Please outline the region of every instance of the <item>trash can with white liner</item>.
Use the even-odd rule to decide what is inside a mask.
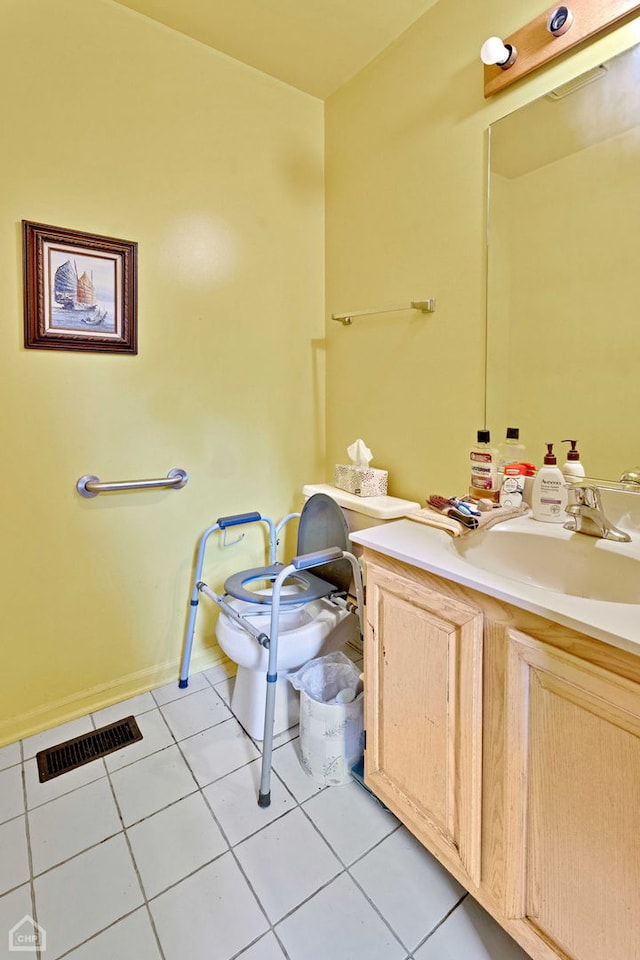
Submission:
[[[300,693],[300,745],[303,766],[315,781],[323,785],[339,785],[351,782],[351,769],[363,753],[363,703],[364,695],[359,670],[343,653],[337,652],[309,661],[295,673],[288,675],[288,679]]]

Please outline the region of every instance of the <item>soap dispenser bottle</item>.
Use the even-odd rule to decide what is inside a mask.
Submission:
[[[538,470],[533,483],[531,508],[533,517],[538,521],[560,523],[566,521],[565,510],[568,500],[567,482],[557,464],[557,459],[553,452],[553,443],[547,443],[547,452],[544,457],[544,465]]]
[[[576,448],[577,440],[566,440],[562,443],[571,443],[571,448],[567,453],[567,458],[561,469],[562,474],[568,479],[585,477],[585,470],[580,460],[580,456],[579,452]]]

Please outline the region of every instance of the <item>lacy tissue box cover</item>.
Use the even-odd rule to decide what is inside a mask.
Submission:
[[[361,497],[386,496],[388,483],[388,471],[384,470],[350,464],[336,464],[334,483],[337,488]]]

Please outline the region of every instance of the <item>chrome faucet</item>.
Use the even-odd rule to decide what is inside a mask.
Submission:
[[[581,486],[576,484],[571,487],[576,502],[568,505],[565,512],[571,517],[564,525],[565,528],[580,533],[599,538],[622,542],[628,542],[632,539],[628,534],[620,530],[608,521],[603,510],[599,490],[594,486],[587,485]]]

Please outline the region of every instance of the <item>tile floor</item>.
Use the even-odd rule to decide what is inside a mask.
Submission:
[[[282,960],[525,960],[526,956],[396,820],[357,784],[320,789],[299,766],[297,729],[277,738],[273,759],[272,804],[267,810],[256,805],[261,749],[244,732],[227,707],[233,682],[222,666],[192,677],[187,691],[172,684],[0,749],[0,960],[16,957],[15,947],[40,960]],[[42,785],[38,781],[35,754],[40,750],[131,714],[136,715],[144,740]],[[31,931],[20,921],[33,916],[46,933],[46,950],[25,950],[16,933]]]

